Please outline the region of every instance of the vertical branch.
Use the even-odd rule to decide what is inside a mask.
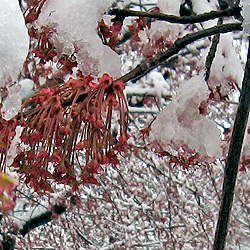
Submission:
[[[210,50],[206,59],[205,68],[206,68],[205,81],[207,81],[209,79],[211,67],[216,54],[218,43],[219,45],[220,37],[220,33],[216,34],[215,34],[212,40],[212,44]],[[223,24],[222,18],[219,18],[217,25],[222,25],[222,22]]]
[[[230,144],[225,171],[223,187],[222,194],[222,200],[215,235],[213,250],[223,250],[225,246],[225,242],[228,229],[228,224],[230,216],[232,205],[235,185],[242,146],[249,112],[250,98],[250,37],[249,39],[249,45],[248,52],[247,61],[245,69],[245,73],[242,86],[242,91],[241,95],[238,109],[236,115],[233,131],[232,138]]]

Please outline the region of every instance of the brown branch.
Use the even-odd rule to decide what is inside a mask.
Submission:
[[[168,59],[176,54],[188,45],[202,38],[214,35],[220,33],[225,33],[234,31],[238,31],[242,30],[242,26],[241,23],[227,23],[229,24],[225,24],[218,26],[216,26],[206,29],[190,34],[176,40],[174,44],[166,51],[144,62],[143,62],[136,66],[137,67],[120,78],[124,82],[137,78],[146,74],[153,69],[160,65],[165,63],[167,59]]]
[[[228,229],[228,226],[233,200],[235,185],[240,157],[244,136],[249,113],[250,101],[250,38],[249,41],[249,45],[247,61],[245,69],[245,73],[242,86],[242,91],[238,108],[236,115],[233,131],[232,138],[230,144],[225,170],[223,187],[222,192],[222,199],[217,225],[214,242],[213,250],[223,250],[225,246],[226,237]]]
[[[145,12],[141,11],[137,11],[126,9],[113,9],[109,10],[108,14],[110,15],[114,15],[124,17],[134,16],[135,17],[146,17],[159,20],[160,21],[166,21],[172,23],[186,24],[197,23],[215,19],[216,18],[223,17],[232,16],[236,15],[240,13],[241,9],[239,6],[233,6],[235,7],[228,8],[224,10],[207,12],[202,14],[190,16],[178,17],[180,16],[169,15],[162,13]]]
[[[230,23],[216,26],[196,32],[185,36],[176,40],[174,44],[166,51],[157,55],[154,57],[137,65],[134,69],[129,72],[116,80],[121,80],[125,83],[131,80],[137,79],[145,75],[150,71],[160,65],[167,63],[167,60],[171,58],[183,49],[188,45],[202,38],[214,35],[220,33],[225,33],[235,31],[239,31],[243,29],[241,23]],[[24,111],[24,116],[28,116],[36,114],[39,110],[39,108],[32,108]],[[86,94],[84,94],[79,96],[77,102],[83,101],[86,97]],[[72,101],[68,100],[68,101],[63,103],[63,107],[71,106],[73,99]],[[17,117],[20,118],[20,113]]]

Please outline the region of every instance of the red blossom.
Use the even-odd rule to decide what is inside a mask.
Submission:
[[[33,1],[33,3],[29,6],[28,11],[28,13],[25,18],[26,23],[34,22],[36,19],[37,21],[37,19],[40,14],[41,10],[43,6],[46,1],[47,0],[40,0],[38,1]]]
[[[35,131],[31,133],[30,136],[31,140],[37,142],[41,140],[41,133],[39,131]]]
[[[40,94],[49,95],[54,95],[55,91],[53,89],[49,88],[43,88],[42,90],[41,88]]]
[[[77,142],[76,149],[77,150],[81,150],[87,147],[88,147],[88,142],[86,141],[82,141],[78,143]]]
[[[60,129],[60,133],[61,133],[66,136],[67,136],[68,134],[69,136],[72,131],[69,124],[65,125],[67,126],[62,126]]]
[[[125,89],[125,85],[123,81],[121,80],[117,80],[119,81],[114,81],[113,86],[113,88],[117,90],[118,89],[122,91]]]
[[[62,158],[59,152],[55,151],[52,156],[51,161],[55,163],[59,163],[60,162]]]
[[[45,148],[41,148],[39,153],[38,154],[39,159],[40,158],[44,158],[48,157],[48,153],[46,152]]]
[[[91,175],[86,175],[82,177],[82,184],[86,185],[87,184],[92,184],[100,186],[101,185],[94,176],[95,175],[89,174]]]
[[[71,77],[68,82],[68,83],[71,87],[78,88],[84,86],[85,86],[85,82],[80,79],[74,79]]]
[[[96,174],[100,172],[99,171],[102,169],[100,165],[97,160],[92,160],[94,161],[89,162],[87,166],[86,167],[88,168],[88,172],[92,174]]]
[[[57,85],[53,88],[44,88],[37,94],[23,103],[20,122],[25,125],[21,138],[23,144],[29,145],[29,151],[19,152],[13,164],[20,173],[26,176],[25,183],[29,184],[39,192],[44,188],[49,191],[50,180],[76,187],[80,184],[99,184],[94,176],[102,170],[101,164],[109,164],[117,165],[119,162],[117,155],[126,150],[128,137],[127,133],[128,113],[128,107],[123,91],[125,87],[123,81],[114,81],[112,77],[106,74],[96,80],[98,83],[93,84],[93,78],[89,76],[84,76],[78,72],[78,79],[70,78],[66,83]],[[120,135],[118,141],[114,140],[111,129],[112,117],[114,110],[120,112]],[[25,111],[32,103],[37,103],[36,112],[26,115]],[[76,181],[77,173],[75,167],[76,162],[80,167],[82,179],[80,182]],[[82,159],[77,159],[83,152],[85,155],[86,164],[82,164]],[[52,174],[47,170],[50,162],[55,169]],[[42,180],[34,180],[34,176],[38,174]],[[65,103],[72,103],[72,106],[65,105]]]
[[[149,136],[150,129],[151,128],[147,127],[140,130],[140,132],[141,132],[143,136]]]
[[[18,123],[16,117],[12,118],[11,120],[7,121],[0,116],[0,155],[1,159],[0,166],[0,170],[4,171],[6,166],[5,165],[5,157],[9,148],[11,141],[14,137],[16,134],[15,130]]]

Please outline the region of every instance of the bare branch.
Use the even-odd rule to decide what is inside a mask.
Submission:
[[[55,214],[59,215],[65,212],[67,207],[54,205],[52,210],[44,213],[29,220],[24,224],[22,230],[21,228],[20,233],[23,237],[24,236],[31,230],[42,225],[46,224],[52,220],[53,218],[53,214]]]
[[[219,45],[220,37],[220,33],[216,34],[215,34],[212,41],[212,44],[207,57],[206,60],[205,66],[206,70],[205,80],[207,81],[209,79],[211,67],[216,54],[218,43]],[[218,21],[218,25],[221,25],[223,22],[224,21],[220,18]]]
[[[236,15],[240,13],[241,9],[239,6],[234,6],[234,7],[219,11],[213,11],[198,15],[187,16],[181,17],[172,15],[168,15],[163,13],[157,13],[138,11],[131,10],[125,9],[112,9],[107,13],[110,15],[114,15],[124,17],[134,16],[137,17],[146,17],[159,20],[160,21],[166,21],[172,23],[186,24],[203,22],[206,21],[221,17],[232,16]]]

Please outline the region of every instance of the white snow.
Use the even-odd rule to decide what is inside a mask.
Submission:
[[[157,4],[157,5],[163,13],[175,15],[179,16],[179,13],[180,5],[182,2],[182,0],[170,1],[163,0],[159,0]]]
[[[39,17],[36,23],[37,28],[41,28],[43,26],[48,26],[56,30],[54,34],[53,32],[51,39],[59,54],[75,55],[75,56],[80,68],[84,74],[100,75],[104,73],[110,74],[114,77],[120,77],[121,65],[120,57],[108,47],[103,45],[97,34],[97,26],[107,8],[112,5],[113,0],[107,0],[98,2],[91,0],[74,0],[70,1],[66,0],[54,0],[52,1],[48,0],[45,4]]]
[[[126,94],[146,94],[158,96],[160,98],[165,95],[169,95],[170,94],[170,90],[169,85],[161,73],[154,70],[147,74],[148,75],[144,77],[142,82],[144,83],[143,86],[135,84],[127,84],[125,91]]]
[[[199,112],[199,106],[202,101],[207,99],[209,92],[206,84],[201,75],[192,78],[188,81],[182,84],[172,102],[158,115],[151,128],[150,139],[152,141],[157,140],[163,147],[167,147],[173,143],[180,146],[186,144],[189,148],[194,150],[204,156],[215,157],[220,157],[222,153],[220,145],[221,145],[220,133],[215,124],[215,123],[206,117],[202,116]]]
[[[24,101],[35,93],[33,89],[34,85],[33,81],[29,79],[23,79],[17,83],[13,84],[9,86],[7,84],[7,91],[8,95],[7,96],[5,100],[4,98],[2,109],[1,109],[3,116],[4,119],[9,120],[15,116],[16,115],[17,115],[20,110],[22,101]]]
[[[34,90],[34,82],[30,79],[23,79],[19,81],[19,83],[21,86],[21,88],[19,92],[18,93],[22,101],[23,101],[30,97],[35,93]]]
[[[215,61],[216,63],[212,65],[212,70],[214,70],[214,74],[220,75],[219,74],[218,70],[220,70],[224,76],[224,77],[233,78],[241,87],[241,85],[243,78],[244,71],[241,62],[237,53],[233,45],[233,38],[231,34],[223,34],[220,39],[220,43],[218,47],[218,50],[216,54]]]
[[[29,46],[29,38],[22,13],[18,4],[18,0],[1,0],[0,3],[0,59],[0,87],[4,87],[8,83],[12,83],[17,80],[17,79],[27,55]]]
[[[8,94],[8,95],[4,101],[3,100],[3,105],[1,110],[3,114],[3,118],[7,120],[9,120],[15,116],[20,111],[21,105],[21,98],[18,94],[18,93],[20,89],[20,85],[17,83],[10,86],[7,86]]]
[[[233,38],[232,34],[223,34],[220,36],[220,40],[216,53],[216,55],[213,61],[210,73],[210,78],[215,78],[217,79],[215,83],[216,84],[220,84],[227,92],[227,83],[227,79],[231,79],[235,80],[238,85],[241,86],[241,85],[243,78],[244,71],[239,56],[236,52],[235,48],[233,45]],[[202,57],[199,63],[201,67],[205,64],[205,60],[208,52],[210,48],[206,48],[208,49],[202,51]]]
[[[7,166],[10,166],[12,164],[17,153],[17,149],[19,144],[20,144],[21,140],[20,137],[23,130],[23,127],[19,126],[17,126],[15,130],[16,134],[12,141],[11,142],[10,147],[8,151],[6,163]],[[13,173],[11,170],[10,173]],[[16,175],[16,176],[18,175],[14,172]],[[8,170],[10,169],[8,168],[7,168]],[[17,177],[16,178],[17,180]]]
[[[202,14],[206,12],[209,12],[213,10],[216,10],[216,7],[213,1],[201,0],[192,0],[193,8],[194,13],[198,14]],[[217,21],[216,19],[214,20],[212,20],[204,22],[203,25],[204,28],[208,28],[213,26],[216,25]]]

